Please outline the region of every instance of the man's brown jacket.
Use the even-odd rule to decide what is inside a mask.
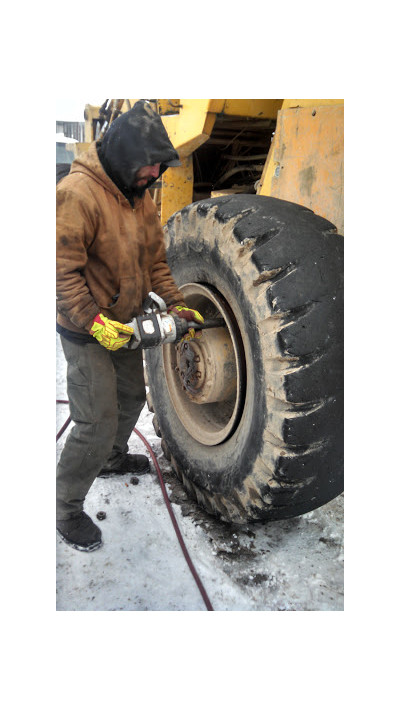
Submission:
[[[92,143],[87,152],[74,160],[70,173],[57,184],[57,268],[56,275],[58,324],[71,331],[87,334],[95,317],[99,312],[116,321],[127,323],[136,315],[142,312],[141,305],[148,292],[153,291],[163,298],[168,305],[183,303],[183,296],[176,286],[167,264],[163,233],[155,205],[147,189],[142,198],[135,198],[133,210],[129,201],[105,172],[97,154],[96,144]]]

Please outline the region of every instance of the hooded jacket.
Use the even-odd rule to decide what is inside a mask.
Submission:
[[[135,189],[134,182],[137,171],[143,166],[161,163],[160,173],[165,171],[169,164],[178,164],[178,155],[170,142],[160,117],[144,102],[138,102],[135,106],[112,123],[102,142],[93,142],[87,152],[78,157],[72,164],[70,173],[57,184],[57,262],[56,277],[57,299],[57,324],[63,329],[87,336],[95,316],[100,312],[111,319],[126,323],[142,311],[142,303],[149,291],[155,291],[169,305],[184,303],[183,296],[176,286],[167,264],[163,232],[156,207],[147,189]]]
[[[160,117],[152,109],[146,101],[138,101],[131,110],[123,114],[112,123],[98,147],[98,155],[105,171],[133,206],[134,197],[142,197],[145,191],[157,178],[149,180],[146,187],[140,188],[135,188],[134,183],[136,173],[140,167],[160,164],[160,175],[169,167],[180,165],[179,156],[170,141],[168,135]]]

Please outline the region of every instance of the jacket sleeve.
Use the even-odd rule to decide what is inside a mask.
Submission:
[[[96,221],[88,205],[75,190],[60,185],[57,189],[56,210],[56,236],[57,242],[56,255],[57,259],[56,274],[57,310],[71,321],[75,326],[89,330],[93,320],[100,310],[89,291],[84,275],[84,269],[88,259],[87,250],[95,235]]]
[[[146,193],[145,206],[146,223],[150,234],[150,243],[153,254],[153,260],[151,272],[151,280],[152,290],[157,294],[162,297],[168,306],[175,305],[184,305],[184,296],[179,290],[174,280],[167,262],[165,245],[164,234],[158,215],[156,206],[148,193]]]

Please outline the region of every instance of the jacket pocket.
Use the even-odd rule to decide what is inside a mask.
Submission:
[[[138,281],[135,277],[121,277],[120,282],[119,295],[114,297],[114,303],[102,307],[105,315],[114,320],[124,323],[129,322],[140,310],[140,302],[141,290]]]

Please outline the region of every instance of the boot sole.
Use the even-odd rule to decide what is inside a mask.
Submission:
[[[128,471],[118,471],[103,472],[97,475],[97,478],[108,478],[114,476],[133,475],[137,475],[139,476],[146,473],[150,471],[150,466],[144,467],[146,468],[134,470],[132,469]]]
[[[101,540],[92,544],[88,546],[83,546],[76,543],[72,542],[68,539],[57,529],[57,533],[61,540],[71,547],[82,552],[91,552],[96,550],[103,545],[103,541]]]

